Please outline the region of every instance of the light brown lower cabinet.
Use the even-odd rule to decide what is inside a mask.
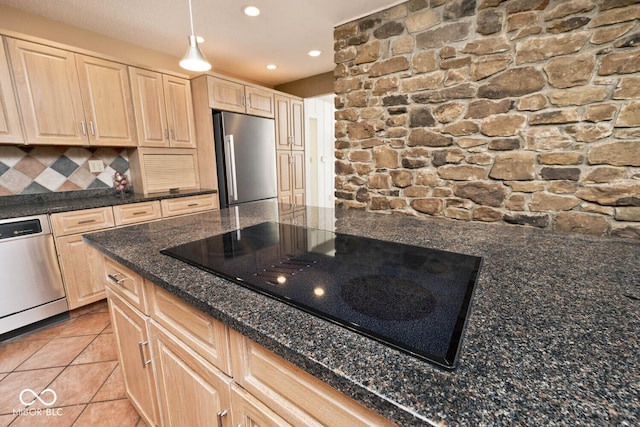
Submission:
[[[298,426],[313,427],[394,426],[392,422],[214,319],[106,257],[103,263],[107,268],[103,274],[118,348],[118,352],[127,392],[134,406],[149,425],[174,426],[255,427]],[[133,282],[128,286],[123,286],[126,281]]]
[[[163,217],[184,215],[218,209],[218,201],[214,194],[204,194],[194,196],[128,204],[51,214],[51,220],[57,252],[70,311],[105,298],[103,275],[103,255],[82,241],[82,235],[90,232],[106,230],[111,228],[159,220]]]
[[[68,305],[70,310],[101,300],[105,299],[104,285],[99,281],[102,258],[100,253],[82,241],[82,235],[78,234],[56,238],[56,245],[59,257],[59,262],[65,286]]]
[[[155,378],[153,370],[148,328],[149,318],[131,306],[107,285],[107,295],[112,324],[116,339],[119,360],[124,379],[126,393],[134,407],[148,426],[160,425],[158,411]]]
[[[80,307],[105,298],[104,287],[101,280],[103,267],[102,262],[103,258],[100,253],[83,242],[82,237],[84,233],[112,228],[115,224],[111,207],[106,207],[52,214],[51,221],[55,239],[56,248],[70,310]]]
[[[304,151],[277,150],[277,172],[278,194],[278,202],[283,203],[301,206],[305,205],[305,190]]]
[[[154,322],[152,320],[150,325],[158,387],[158,396],[161,415],[162,425],[175,427],[184,426],[209,426],[226,427],[231,425],[231,415],[229,411],[231,406],[230,393],[230,387],[232,379],[210,364],[198,354]]]

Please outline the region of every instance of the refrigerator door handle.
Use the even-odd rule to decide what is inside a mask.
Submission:
[[[237,186],[236,164],[235,155],[235,147],[233,135],[225,135],[225,139],[226,163],[227,178],[228,186],[228,191],[230,199],[234,201],[238,201]]]

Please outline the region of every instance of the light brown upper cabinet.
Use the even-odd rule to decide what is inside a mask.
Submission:
[[[249,114],[269,118],[274,118],[275,114],[274,109],[274,98],[273,93],[267,90],[210,76],[208,76],[207,80],[209,99],[209,107],[215,109]]]
[[[276,141],[277,149],[281,149],[304,150],[304,108],[301,100],[278,95],[275,96],[276,114]]]
[[[0,39],[0,143],[20,144],[24,143],[24,139],[21,128],[18,108],[13,88],[7,58],[1,37]]]
[[[304,128],[304,105],[302,100],[280,95],[275,95],[276,112],[275,116],[277,159],[278,193],[278,202],[296,205],[305,205],[305,161]]]
[[[137,146],[137,141],[130,87],[125,65],[21,40],[7,38],[7,45],[25,129],[26,142],[32,144],[118,146]]]
[[[151,71],[137,68],[129,67],[139,145],[146,147],[196,148],[196,143],[193,107],[190,82],[188,80]]]

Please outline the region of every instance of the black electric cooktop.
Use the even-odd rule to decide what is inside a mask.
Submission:
[[[281,223],[266,222],[260,224],[166,249],[161,252],[330,321],[447,369],[454,369],[481,261],[478,257]]]

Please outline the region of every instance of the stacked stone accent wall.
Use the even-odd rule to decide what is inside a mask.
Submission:
[[[640,239],[640,0],[413,0],[335,29],[336,155],[336,206],[405,215],[443,217],[468,221],[502,222],[565,231]]]

